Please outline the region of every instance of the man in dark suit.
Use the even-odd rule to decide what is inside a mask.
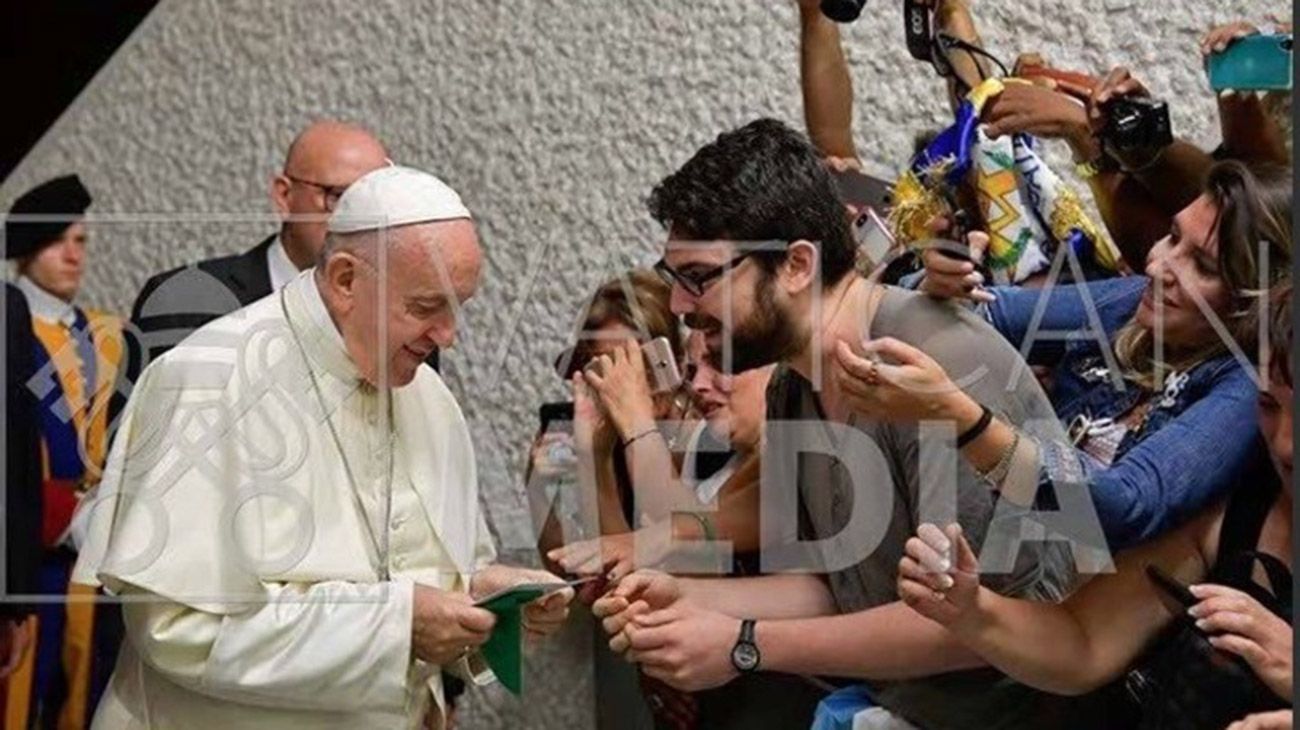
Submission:
[[[390,163],[385,147],[366,129],[335,121],[318,121],[303,130],[291,144],[282,170],[271,179],[270,198],[282,221],[279,231],[244,253],[206,260],[150,277],[136,298],[131,317],[149,357],[141,358],[141,352],[132,352],[135,361],[131,376],[203,324],[245,306],[277,290],[300,272],[313,266],[325,243],[326,220],[344,189],[363,174]]]

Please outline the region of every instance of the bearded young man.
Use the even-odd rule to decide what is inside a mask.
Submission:
[[[855,246],[827,170],[807,140],[778,121],[760,120],[718,137],[654,190],[649,210],[670,232],[660,272],[673,283],[672,306],[690,328],[703,331],[713,363],[732,373],[779,362],[767,395],[768,432],[764,452],[764,524],[788,526],[764,545],[764,566],[805,572],[740,579],[679,579],[656,573],[633,573],[596,605],[616,651],[624,651],[650,675],[687,690],[718,686],[743,673],[764,671],[867,679],[872,699],[899,719],[927,728],[1067,727],[1083,714],[1074,702],[1037,693],[997,673],[897,600],[894,577],[909,533],[925,513],[948,510],[977,544],[990,546],[983,582],[1002,594],[1056,601],[1073,587],[1074,568],[1066,543],[1017,539],[1045,533],[996,494],[1036,490],[1065,442],[1046,399],[1013,349],[977,316],[921,295],[874,284],[854,273]],[[948,433],[947,462],[928,451],[926,428]],[[965,374],[955,386],[943,373]]]

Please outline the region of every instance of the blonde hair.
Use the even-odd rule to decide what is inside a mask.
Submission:
[[[617,323],[646,334],[646,341],[660,337],[666,337],[678,362],[682,363],[685,341],[682,329],[670,307],[671,286],[650,269],[632,269],[602,284],[594,294],[588,306],[583,320],[582,331],[591,332],[611,323]],[[584,342],[579,341],[570,368],[579,367],[585,361]]]

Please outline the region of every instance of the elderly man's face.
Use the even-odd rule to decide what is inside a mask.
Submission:
[[[379,385],[381,368],[386,366],[388,387],[401,387],[411,382],[419,365],[437,348],[450,348],[455,338],[457,308],[475,294],[481,270],[482,257],[473,223],[467,219],[402,227],[387,234],[398,238],[389,243],[386,271],[382,274],[373,266],[362,266],[355,285],[352,311],[347,315],[348,323],[341,327],[348,351],[365,380]],[[379,324],[382,320],[387,325],[387,338],[381,340]]]

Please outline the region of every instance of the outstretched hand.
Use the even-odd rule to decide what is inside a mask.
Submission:
[[[909,539],[905,547],[906,554],[899,562],[898,594],[911,608],[930,619],[950,628],[974,613],[979,592],[978,562],[959,525],[951,523],[944,531],[929,522],[918,527],[917,535]]]

